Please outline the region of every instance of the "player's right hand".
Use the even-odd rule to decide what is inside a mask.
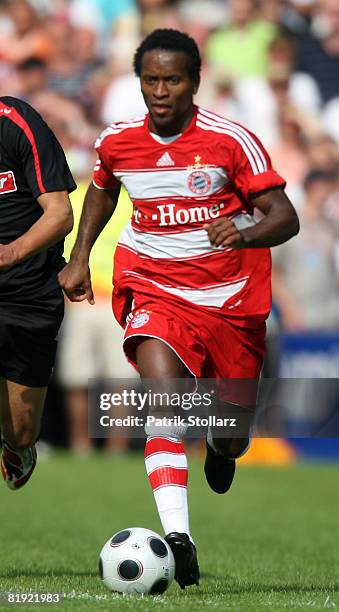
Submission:
[[[58,275],[58,282],[71,302],[80,302],[86,300],[93,306],[95,302],[91,283],[90,270],[88,264],[80,264],[74,261],[70,261],[61,271]]]

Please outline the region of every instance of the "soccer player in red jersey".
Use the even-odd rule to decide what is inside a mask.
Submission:
[[[299,226],[296,213],[284,191],[285,181],[272,169],[269,157],[258,139],[245,128],[194,105],[193,98],[199,86],[201,59],[195,42],[185,34],[174,30],[156,30],[142,42],[134,57],[134,66],[149,113],[139,119],[111,124],[95,143],[99,158],[86,196],[78,235],[69,264],[60,274],[60,282],[71,300],[94,302],[88,263],[91,247],[116,207],[121,184],[125,186],[133,203],[133,217],[122,233],[115,255],[113,305],[115,316],[125,330],[124,350],[128,358],[138,369],[142,378],[156,381],[166,389],[166,381],[181,378],[258,379],[263,361],[265,324],[270,308],[270,247],[283,243],[297,233]],[[187,504],[187,462],[182,440],[186,427],[172,424],[158,432],[148,426],[145,453],[146,467],[165,534],[176,560],[176,578],[182,588],[199,582],[199,571],[195,547],[190,534]],[[219,493],[225,493],[232,483],[236,459],[247,449],[249,437],[217,438],[208,430],[205,472],[210,488]],[[246,409],[248,402],[227,397],[231,409]],[[253,215],[254,207],[262,212],[262,220],[256,224]]]
[[[76,188],[63,151],[55,136],[39,114],[27,102],[11,97],[0,97],[0,343],[0,421],[2,440],[1,468],[3,477],[10,489],[15,490],[23,486],[31,476],[36,464],[36,454],[35,443],[39,434],[47,386],[55,360],[58,331],[63,318],[64,298],[57,279],[57,274],[65,263],[63,259],[63,238],[72,229],[73,217],[68,193]]]

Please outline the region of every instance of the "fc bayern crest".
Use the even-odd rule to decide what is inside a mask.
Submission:
[[[141,312],[136,314],[133,318],[131,322],[131,327],[134,328],[139,328],[147,324],[149,320],[149,315],[145,312]]]
[[[204,171],[200,170],[196,170],[191,173],[188,178],[188,185],[191,191],[199,195],[202,195],[208,192],[211,186],[212,181],[208,173]]]

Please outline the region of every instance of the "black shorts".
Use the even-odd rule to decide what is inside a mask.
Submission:
[[[57,288],[47,295],[34,300],[25,301],[21,298],[21,302],[0,301],[0,376],[14,382],[30,387],[43,387],[47,385],[51,375],[55,360],[57,345],[57,337],[64,313],[64,299],[61,289]]]

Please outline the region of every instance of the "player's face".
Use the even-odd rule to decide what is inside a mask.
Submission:
[[[198,88],[198,82],[194,82],[188,73],[187,66],[187,56],[182,52],[176,52],[160,50],[154,50],[143,53],[140,81],[142,93],[150,115],[150,120],[149,124],[150,130],[160,135],[167,136],[179,133],[187,127],[193,115],[193,96]]]

